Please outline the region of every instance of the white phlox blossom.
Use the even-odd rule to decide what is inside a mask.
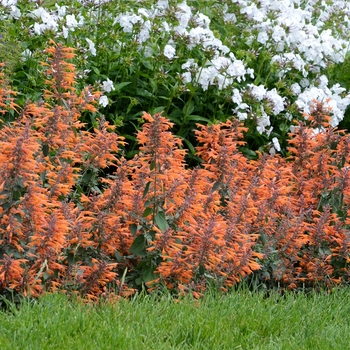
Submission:
[[[238,82],[241,82],[241,79],[245,80],[245,75],[247,72],[244,65],[243,61],[239,60],[233,60],[235,61],[231,62],[227,68],[227,74],[231,76],[236,78]]]
[[[272,130],[272,126],[270,129],[266,129],[266,127],[270,126],[271,124],[269,116],[266,113],[263,107],[264,106],[260,106],[261,112],[261,116],[258,116],[257,119],[257,124],[258,124],[256,128],[259,133],[262,134],[265,132],[267,132],[268,137]]]
[[[284,29],[278,25],[277,25],[273,27],[272,37],[271,35],[272,39],[276,42],[278,42],[282,41],[286,34]]]
[[[40,20],[44,23],[35,23],[34,26],[34,32],[39,35],[43,33],[44,31],[48,29],[56,31],[58,30],[58,24],[57,20],[58,20],[57,16],[53,15],[46,11],[43,7],[39,7],[38,9],[31,11],[31,14],[35,16],[38,19],[42,19]]]
[[[178,21],[178,25],[174,28],[175,32],[179,34],[180,35],[186,34],[187,32],[186,28],[187,28],[189,22],[192,16],[192,12],[190,7],[187,5],[186,1],[182,2],[182,3],[177,5],[177,10],[175,14],[176,17]]]
[[[231,22],[235,23],[236,21],[237,23],[237,19],[235,14],[233,13],[225,13],[224,16],[224,20],[226,23]]]
[[[236,89],[233,89],[233,94],[231,98],[233,100],[231,101],[237,104],[241,104],[242,102],[242,96],[238,89],[234,88]]]
[[[42,23],[36,22],[33,27],[34,33],[38,35],[42,34],[45,30],[53,30],[57,32],[59,27],[59,21],[64,20],[66,25],[62,25],[63,36],[67,39],[69,30],[74,31],[75,28],[83,25],[85,21],[84,17],[80,13],[76,19],[75,15],[66,15],[67,10],[67,6],[60,6],[57,4],[55,4],[56,9],[49,12],[46,8],[41,7],[29,12],[28,16],[42,21]]]
[[[133,29],[134,24],[143,22],[142,16],[136,15],[137,14],[124,13],[126,14],[121,14],[116,17],[113,23],[113,27],[116,23],[119,23],[121,27],[122,27],[124,32],[129,33],[130,33],[134,30]]]
[[[228,59],[228,57],[220,56],[216,57],[204,67],[196,72],[196,80],[202,87],[205,92],[207,90],[209,85],[216,85],[220,91],[221,90],[229,86],[234,82],[234,79],[240,82],[245,79],[245,74],[253,75],[254,71],[250,69],[249,73],[245,68],[243,61],[236,59],[232,53]]]
[[[165,57],[166,57],[170,60],[174,58],[176,51],[176,49],[172,46],[168,44],[166,45],[165,45],[163,53]]]
[[[257,39],[258,42],[262,44],[264,44],[268,41],[269,37],[267,33],[264,31],[260,31],[262,32],[259,32]]]
[[[96,56],[96,50],[95,45],[90,39],[86,38],[86,40],[89,46],[89,50],[92,55],[95,56]]]
[[[113,82],[108,78],[107,79],[107,80],[102,82],[102,89],[103,91],[108,93],[112,91],[113,90],[115,90]]]
[[[290,63],[293,67],[302,73],[305,78],[308,74],[308,73],[305,68],[306,64],[306,63],[299,54],[295,54],[290,52],[289,53],[285,53],[273,56],[271,60],[273,62],[277,62],[280,64],[281,68],[281,72],[283,72],[282,77],[286,73],[291,70],[291,67],[286,66],[286,64]]]
[[[185,70],[186,68],[186,70],[195,69],[195,71],[198,67],[198,64],[196,63],[194,59],[188,59],[186,63],[182,64],[181,68]]]
[[[237,18],[235,13],[232,13],[228,12],[228,5],[226,4],[224,4],[223,8],[224,18],[224,22],[226,23],[230,22],[233,23],[237,22]]]
[[[189,44],[186,46],[190,49],[191,49],[197,45],[202,44],[203,44],[203,48],[208,46],[208,44],[212,46],[213,45],[213,41],[215,38],[212,31],[209,29],[204,28],[200,27],[195,27],[190,30],[187,34],[188,40],[189,38]]]
[[[66,12],[67,6],[59,6],[56,2],[55,6],[57,10],[57,13],[60,18],[63,18],[66,14]]]
[[[236,114],[239,120],[242,121],[246,120],[248,117],[248,113],[244,112],[239,112],[239,110]]]
[[[169,25],[165,20],[162,24],[163,29],[167,32],[170,32],[170,26]]]
[[[74,30],[78,25],[78,21],[76,19],[74,14],[72,15],[67,15],[66,18],[66,25],[69,29],[74,31]]]
[[[186,84],[191,82],[192,80],[192,76],[190,72],[185,72],[181,74],[182,81]]]
[[[275,137],[273,137],[272,140],[272,144],[270,149],[269,152],[271,155],[275,155],[277,150],[278,153],[279,151],[280,153],[281,149],[278,139]]]
[[[156,7],[162,9],[166,10],[169,6],[168,0],[158,0],[158,3],[157,1]]]
[[[108,100],[107,96],[102,95],[99,99],[99,103],[102,107],[106,107],[108,104]]]
[[[10,15],[12,17],[15,19],[19,19],[21,16],[21,12],[19,8],[14,5],[11,5],[10,8],[11,8]]]
[[[258,22],[262,21],[265,17],[266,16],[266,12],[262,11],[263,10],[257,8],[256,4],[253,3],[247,6],[243,7],[242,6],[241,12],[242,14],[246,14],[248,18]]]
[[[321,88],[328,87],[328,82],[329,82],[327,77],[324,75],[323,75],[318,78],[319,82],[319,87]]]
[[[27,49],[25,49],[22,53],[22,59],[25,61],[31,57],[32,57],[33,54],[31,50]]]
[[[272,137],[272,141],[274,146],[277,151],[281,151],[281,148],[278,140],[275,136],[273,139]]]
[[[273,89],[269,91],[267,91],[265,96],[273,105],[273,112],[276,116],[277,115],[284,110],[284,103],[285,97],[281,97],[277,92],[276,88]]]
[[[248,115],[247,110],[248,112],[252,109],[246,103],[242,103],[242,98],[241,93],[238,89],[234,89],[233,91],[233,95],[231,98],[234,103],[237,103],[237,107],[234,109],[233,110],[233,114],[235,114],[241,122],[242,121],[246,119],[247,119]]]
[[[301,87],[302,87],[304,88],[309,86],[310,85],[310,81],[306,78],[302,78],[304,79],[301,79],[299,83]]]
[[[262,85],[257,86],[253,84],[248,84],[248,87],[250,87],[250,91],[251,95],[259,101],[261,101],[265,96],[267,91],[265,87]]]
[[[16,6],[17,4],[17,0],[1,0],[0,3],[2,6],[7,7]]]
[[[293,83],[290,87],[290,89],[295,96],[299,95],[301,92],[301,88],[299,84],[297,83]]]
[[[209,29],[210,22],[211,22],[210,18],[205,15],[201,13],[197,13],[197,14],[194,18],[195,21],[198,26],[205,29]]]
[[[151,26],[152,26],[150,20],[146,20],[142,25],[142,27],[140,32],[138,35],[137,40],[139,44],[141,44],[146,41],[150,38],[150,34]]]

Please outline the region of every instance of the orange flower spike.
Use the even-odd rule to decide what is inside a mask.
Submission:
[[[28,261],[25,259],[14,259],[5,254],[2,260],[0,260],[0,289],[6,288],[6,286],[10,286],[14,289],[18,289],[20,281],[22,277],[25,269],[20,266]]]

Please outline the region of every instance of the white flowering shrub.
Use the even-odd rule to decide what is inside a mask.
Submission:
[[[43,49],[50,38],[76,49],[75,63],[79,69],[82,86],[88,83],[101,89],[100,106],[107,119],[114,123],[129,142],[125,152],[130,156],[136,152],[135,133],[142,123],[141,115],[144,110],[153,113],[162,111],[175,123],[174,132],[184,139],[185,146],[189,149],[189,161],[197,162],[194,152],[196,123],[214,123],[237,117],[249,128],[245,136],[248,145],[241,150],[249,157],[255,157],[255,150],[285,153],[288,135],[294,119],[301,119],[310,109],[315,100],[324,102],[331,110],[331,122],[333,126],[342,125],[350,99],[348,92],[350,76],[347,57],[350,31],[350,5],[349,1],[251,0],[207,0],[187,1],[183,0],[133,1],[82,0],[51,2],[0,0],[0,47],[0,58],[11,66],[10,78],[19,91],[18,104],[24,104],[27,97],[39,99],[43,80],[40,64]],[[93,115],[85,115],[86,123],[93,126],[95,122]]]

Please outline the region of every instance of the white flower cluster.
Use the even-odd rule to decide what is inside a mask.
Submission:
[[[21,17],[21,13],[20,9],[16,6],[17,4],[17,0],[0,0],[0,5],[1,5],[10,9],[10,10],[9,14],[10,18],[18,19]],[[5,16],[1,16],[1,17],[5,19],[7,17]]]
[[[197,63],[193,59],[189,59],[186,63],[182,65],[182,69],[187,71],[181,75],[185,83],[194,82],[200,84],[204,91],[207,90],[209,85],[217,85],[218,89],[221,90],[231,85],[235,80],[240,82],[245,80],[245,75],[249,75],[253,80],[254,76],[254,70],[245,68],[244,64],[241,60],[237,60],[233,54],[231,53],[229,57],[219,56],[212,59],[210,63],[208,63],[206,67],[198,67]]]
[[[39,35],[48,30],[52,30],[56,32],[59,30],[59,22],[62,21],[66,23],[61,28],[64,38],[67,38],[69,31],[73,31],[79,26],[83,26],[85,21],[83,16],[79,14],[77,19],[74,15],[66,14],[67,6],[60,6],[57,4],[55,4],[57,10],[48,12],[45,8],[41,7],[31,11],[30,15],[39,21],[34,24],[33,30],[35,34]]]
[[[107,79],[107,80],[102,82],[102,91],[108,93],[112,91],[113,90],[115,90],[113,82],[108,78]],[[106,95],[102,95],[99,100],[99,104],[103,106],[104,107],[106,107],[108,104],[109,103],[108,98]]]
[[[328,80],[326,76],[321,76],[319,80],[319,84],[320,85],[316,86],[312,84],[302,92],[303,93],[298,94],[298,98],[296,102],[297,106],[306,114],[310,113],[315,100],[321,102],[323,102],[325,107],[330,109],[331,119],[331,125],[335,127],[342,121],[346,107],[350,104],[350,94],[342,98],[341,94],[346,90],[337,84],[328,89]]]
[[[344,96],[345,92],[339,85],[328,87],[328,81],[320,72],[332,62],[342,62],[347,52],[350,38],[350,1],[302,0],[231,0],[229,5],[233,4],[240,10],[233,13],[228,11],[229,4],[222,4],[223,18],[227,23],[239,24],[238,19],[245,17],[249,43],[260,46],[256,54],[264,49],[271,53],[272,60],[279,68],[278,78],[283,79],[292,71],[300,71],[299,77],[290,87],[291,94],[296,100],[296,106],[304,112],[308,113],[314,100],[327,102],[327,106],[332,107],[332,124],[336,125],[343,119],[345,110],[350,102],[350,96]],[[185,89],[190,84],[198,86],[207,91],[210,85],[220,90],[230,91],[231,99],[234,104],[233,112],[242,120],[253,114],[252,107],[245,99],[247,93],[260,104],[260,111],[257,116],[257,131],[270,135],[272,129],[269,117],[262,105],[270,105],[273,116],[282,113],[287,118],[291,117],[284,108],[292,103],[275,88],[265,86],[261,83],[252,83],[258,75],[245,61],[236,58],[234,50],[224,45],[210,28],[211,19],[199,11],[193,11],[190,2],[178,0],[176,5],[169,5],[169,0],[159,0],[147,8],[134,7],[112,18],[114,26],[126,33],[130,33],[139,46],[139,50],[147,59],[159,54],[165,59],[172,62],[181,57],[178,48],[185,43],[189,54],[180,74]],[[40,35],[47,30],[52,30],[66,38],[87,20],[82,15],[70,13],[69,6],[60,6],[56,2],[53,11],[39,7],[29,13],[36,21],[32,29],[33,35]],[[0,4],[8,10],[8,16],[18,19],[23,15],[17,7],[17,0],[0,0]],[[327,23],[338,14],[342,14],[342,21],[337,22],[339,35],[334,34]],[[90,38],[86,38],[87,52],[93,56],[97,55],[95,44]],[[108,78],[103,84],[104,92],[110,92],[113,88]],[[198,59],[198,49],[204,52],[207,61],[200,63]],[[163,39],[153,43],[151,36],[155,31]],[[108,105],[108,99],[103,95],[100,101],[101,105]],[[165,19],[168,13],[177,20],[169,22]],[[123,45],[116,41],[115,50],[120,51]],[[101,4],[109,0],[95,0],[96,4]],[[314,81],[314,76],[318,76],[318,81]],[[243,37],[233,38],[240,41]],[[277,142],[274,147],[278,152]]]

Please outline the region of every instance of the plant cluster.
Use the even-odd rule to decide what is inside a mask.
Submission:
[[[42,101],[28,101],[22,109],[14,103],[13,93],[1,75],[0,111],[3,116],[0,134],[0,292],[36,296],[46,291],[63,291],[80,295],[93,300],[100,296],[111,297],[132,294],[135,290],[145,288],[152,290],[165,287],[174,292],[200,294],[211,284],[224,291],[249,277],[270,287],[280,285],[292,289],[304,286],[328,286],[349,281],[349,260],[350,238],[348,229],[350,197],[349,166],[350,137],[330,126],[329,110],[316,101],[311,114],[305,115],[305,122],[297,122],[290,136],[287,159],[278,155],[262,154],[255,160],[248,160],[238,149],[245,144],[243,137],[248,130],[236,119],[205,126],[198,124],[195,133],[198,143],[195,152],[202,165],[191,169],[187,165],[181,139],[171,132],[173,123],[160,114],[143,113],[144,124],[137,134],[140,152],[131,159],[125,158],[122,151],[124,141],[95,109],[101,94],[90,86],[77,89],[73,49],[52,42],[46,52],[47,60],[42,63],[46,73],[45,88]],[[99,124],[92,132],[86,131],[81,120],[84,110],[96,115]],[[15,121],[5,122],[8,114],[16,108],[19,116]]]
[[[257,151],[286,152],[288,133],[295,118],[303,119],[301,112],[310,113],[314,99],[331,107],[331,125],[335,126],[342,122],[347,127],[346,110],[350,100],[347,93],[349,77],[348,70],[349,17],[350,9],[346,1],[329,2],[321,0],[303,1],[289,0],[285,1],[207,0],[183,1],[178,0],[138,1],[78,0],[67,2],[1,0],[0,5],[0,29],[4,33],[0,40],[0,60],[7,61],[8,70],[12,71],[13,88],[19,91],[16,102],[23,107],[27,97],[35,101],[41,98],[41,90],[44,86],[44,74],[37,62],[43,59],[43,51],[49,38],[53,38],[67,46],[77,48],[77,64],[80,72],[79,83],[82,87],[89,84],[102,91],[99,102],[107,121],[117,126],[117,132],[129,141],[125,146],[126,157],[130,159],[139,150],[135,134],[143,123],[141,109],[153,114],[163,112],[174,123],[173,132],[184,141],[184,146],[189,150],[185,160],[195,167],[199,162],[194,152],[197,142],[194,132],[197,123],[206,124],[229,119],[235,114],[249,130],[245,134],[246,145],[240,148],[247,156],[257,159]],[[89,113],[84,113],[83,120],[89,128],[97,127],[97,120]]]

